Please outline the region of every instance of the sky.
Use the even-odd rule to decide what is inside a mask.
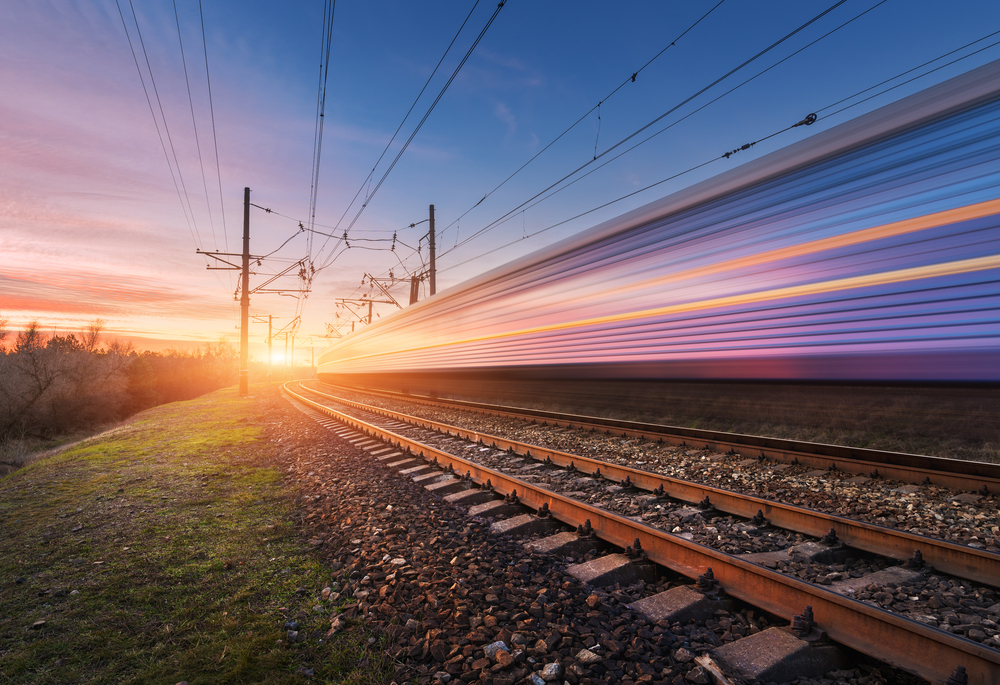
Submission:
[[[438,292],[513,259],[999,57],[1000,3],[990,0],[943,3],[932,0],[629,2],[489,2],[336,2],[327,60],[323,0],[290,3],[175,0],[37,0],[3,4],[0,15],[0,314],[14,330],[36,319],[46,332],[74,332],[99,317],[108,336],[132,341],[141,350],[239,340],[236,273],[196,250],[237,253],[242,249],[244,187],[251,187],[250,251],[267,257],[251,268],[251,291],[288,268],[290,273],[251,295],[251,355],[264,359],[269,314],[276,330],[300,317],[295,338],[300,361],[327,345],[328,324],[346,334],[352,316],[337,298],[384,297],[361,279],[397,277],[389,292],[405,307],[411,274],[427,270],[428,205],[435,204]],[[318,172],[314,171],[319,95],[325,85]],[[300,263],[311,278],[307,294],[297,275]],[[375,316],[389,315],[396,305],[376,304]],[[815,112],[815,124],[788,128]]]

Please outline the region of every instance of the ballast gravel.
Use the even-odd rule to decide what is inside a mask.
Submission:
[[[695,449],[572,429],[557,429],[523,421],[338,389],[332,394],[355,401],[514,440],[602,460],[667,476],[764,498],[1000,553],[1000,520],[996,514],[1000,499],[998,494],[967,493],[940,486],[911,484],[879,477],[861,477],[840,471],[824,471],[801,465],[792,465],[725,454],[705,449]]]
[[[558,556],[527,554],[522,539],[490,534],[488,522],[468,517],[465,509],[449,504],[330,431],[318,430],[315,421],[282,400],[271,407],[268,439],[280,445],[286,478],[299,490],[297,524],[332,571],[328,586],[302,589],[301,617],[330,619],[323,631],[286,628],[290,639],[334,639],[347,622],[358,621],[384,636],[386,652],[398,663],[395,682],[437,683],[532,684],[660,683],[705,685],[712,680],[693,660],[710,649],[773,625],[775,621],[748,607],[730,613],[722,611],[706,623],[649,623],[629,608],[631,602],[688,581],[666,576],[654,583],[592,589],[564,573],[568,561]],[[860,658],[857,668],[832,673],[820,680],[798,679],[796,685],[871,685],[890,682],[921,682]]]

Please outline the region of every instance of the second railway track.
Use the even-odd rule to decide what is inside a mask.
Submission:
[[[1000,670],[1000,651],[867,604],[667,532],[637,518],[587,504],[555,491],[551,483],[539,485],[461,456],[441,448],[440,439],[428,439],[427,429],[460,434],[455,427],[431,426],[424,420],[406,419],[424,427],[408,430],[400,423],[407,417],[387,416],[387,410],[355,404],[353,409],[344,411],[351,401],[330,398],[326,401],[340,403],[341,412],[299,395],[302,401],[393,444],[482,483],[489,483],[497,492],[550,515],[571,526],[583,526],[588,519],[597,536],[622,548],[639,544],[652,561],[691,577],[704,576],[709,566],[727,592],[788,620],[811,605],[822,628],[836,641],[933,680],[944,680],[959,664],[967,669],[972,683],[985,683]],[[713,510],[750,518],[760,508],[776,527],[819,535],[834,530],[836,537],[854,547],[897,558],[908,558],[919,549],[929,563],[954,575],[996,584],[997,555],[991,552],[822,514],[704,486],[550,450],[542,455],[537,447],[505,442],[494,447],[497,437],[473,433],[464,436],[486,454],[509,450],[574,468],[580,474],[590,473],[620,483],[689,502],[707,499]],[[419,438],[412,430],[424,430],[424,440]],[[372,413],[383,416],[382,421],[372,420]],[[363,411],[369,416],[348,416]]]
[[[610,434],[623,437],[728,453],[824,469],[836,469],[865,476],[876,473],[880,476],[915,483],[935,484],[960,490],[1000,493],[1000,464],[875,450],[853,447],[655,424],[518,407],[511,407],[460,400],[423,397],[381,390],[344,388],[394,400],[440,407],[452,407],[458,410],[514,419],[549,426]]]

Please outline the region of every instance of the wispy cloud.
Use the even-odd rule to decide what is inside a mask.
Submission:
[[[72,273],[60,273],[24,271],[0,274],[0,310],[8,314],[22,312],[45,312],[57,316],[86,314],[95,316],[120,318],[138,315],[188,319],[212,319],[229,314],[228,302],[175,286],[155,277],[115,276],[103,272],[78,269]]]
[[[510,109],[504,102],[498,102],[495,107],[495,116],[508,126],[508,135],[513,135],[517,129],[517,121]]]

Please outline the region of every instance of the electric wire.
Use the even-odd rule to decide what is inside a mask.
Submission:
[[[529,200],[500,219],[501,224],[518,209],[525,211],[534,207],[591,175],[604,167],[703,110],[811,47],[887,2],[889,0],[880,0],[879,2],[858,14],[759,72],[688,113],[647,137],[566,184],[541,197],[533,202]],[[465,244],[474,238],[502,224],[488,226],[443,252],[442,256]],[[558,184],[554,184],[541,193],[546,193]]]
[[[662,55],[716,10],[726,0],[721,0],[699,18],[642,66],[634,72],[595,105],[564,130],[555,138],[500,183],[488,192],[477,202],[442,230],[442,234],[517,175],[572,130],[586,119],[596,110],[616,94],[625,86],[636,81],[636,77]],[[596,156],[596,141],[595,143],[595,158]]]
[[[169,146],[177,169],[177,174],[191,217],[191,221],[194,226],[194,230],[198,237],[199,247],[201,243],[200,233],[198,229],[197,222],[183,176],[182,172],[172,140],[167,121],[155,82],[155,78],[144,43],[132,0],[128,0],[135,21],[136,31],[148,70],[155,98],[157,102]]]
[[[161,132],[152,101],[149,96],[149,91],[146,87],[146,82],[139,64],[139,59],[125,20],[125,14],[122,10],[120,0],[115,0],[118,10],[118,15],[122,21],[122,28],[125,32],[125,37],[128,42],[133,61],[135,65],[150,114],[153,119],[153,125],[156,129],[156,134],[160,141],[160,146],[163,151],[163,156],[167,163],[167,168],[170,172],[170,178],[174,185],[174,190],[177,194],[177,199],[181,206],[181,212],[184,216],[184,220],[188,227],[189,232],[197,250],[202,248],[201,234],[198,230],[198,224],[194,217],[194,213],[189,197],[186,207],[183,199],[187,196],[187,189],[185,188],[182,196],[183,178],[173,145],[173,141],[170,137],[170,133],[156,87],[156,83],[153,77],[153,73],[145,47],[142,41],[142,35],[139,31],[139,23],[135,13],[135,8],[129,3],[132,10],[132,16],[136,23],[136,32],[139,37],[149,74],[150,82],[156,95],[157,102],[160,106],[160,114],[163,118],[163,126],[167,136],[177,169],[177,176],[174,175],[174,167],[170,162],[170,155],[167,151],[167,146],[163,139],[163,132]],[[221,286],[226,287],[218,273],[214,274]],[[177,184],[178,176],[181,180],[181,186]],[[232,280],[230,276],[230,289],[232,285]]]
[[[929,71],[902,82],[864,99],[830,113],[827,117],[833,116],[911,82],[947,67],[996,46],[1000,45],[1000,41],[996,41],[973,52],[941,65]],[[1000,34],[1000,29],[963,46],[899,74],[825,107],[817,111],[824,111],[898,78],[969,47],[979,42]]]
[[[500,0],[495,10],[441,90],[394,159],[369,195],[367,201],[362,206],[345,230],[349,232],[371,200],[394,168],[410,144],[436,107],[460,71],[493,23],[505,4],[507,0]]]
[[[228,252],[228,235],[225,214],[225,207],[221,177],[221,168],[219,157],[216,125],[214,113],[214,105],[211,85],[204,17],[202,4],[202,0],[199,0],[199,11],[203,42],[206,80],[214,146],[220,204],[220,211],[222,219],[224,243],[226,251]]]
[[[713,162],[718,161],[724,158],[728,158],[732,154],[746,149],[777,135],[794,127],[795,126],[791,126],[771,134],[765,137],[723,155],[719,157],[714,158],[696,166],[685,170],[660,181],[649,185],[639,190],[629,193],[628,194],[605,203],[560,222],[547,227],[541,230],[525,236],[525,238],[533,237],[539,234],[552,229],[576,219],[628,198],[649,189],[682,175],[703,167]],[[745,85],[751,81],[757,78],[791,58],[800,53],[804,50],[843,27],[885,3],[886,0],[882,0],[882,1],[871,7],[829,32],[788,56],[777,62],[759,73],[736,86],[705,105],[703,105],[693,112],[684,116],[681,121],[703,109],[709,105],[712,104],[722,97]],[[899,78],[904,75],[911,73],[921,68],[962,50],[984,40],[985,40],[999,33],[1000,31],[997,31],[969,43],[961,47],[951,51],[922,64],[912,68],[893,77],[877,84],[864,89],[855,94],[832,103],[817,111],[818,112],[824,112],[835,106],[888,83]],[[942,65],[938,66],[933,69],[918,75],[912,78],[883,90],[869,97],[837,110],[823,117],[826,118],[833,116],[853,107],[857,106],[873,98],[900,87],[915,80],[923,77],[961,61],[984,51],[999,44],[1000,42],[995,42],[980,49],[968,55],[965,55]],[[516,243],[517,241],[513,241],[507,244],[471,258],[462,262],[450,266],[445,269],[439,269],[439,273],[445,272],[479,258],[485,256]],[[666,116],[665,114],[638,131],[627,138],[621,141],[615,146],[620,145],[630,138],[646,129],[652,124]],[[614,157],[587,174],[591,173],[620,157],[621,155],[635,148],[635,146]],[[409,270],[398,254],[394,254],[405,272],[409,273]],[[455,247],[440,254],[442,256],[450,252],[460,246],[457,242]],[[462,217],[460,217],[446,227],[446,230],[456,223]],[[498,222],[505,222],[509,217],[505,216],[498,220]],[[827,10],[824,14],[828,13],[837,7],[840,3]],[[799,27],[801,28],[785,37],[787,38],[805,27]],[[675,122],[666,128],[670,128],[680,122]],[[547,198],[543,198],[529,207],[531,207]],[[662,129],[662,130],[650,137],[651,138],[667,129]],[[603,157],[610,149],[599,155]],[[462,241],[461,244],[464,245],[468,239]],[[344,252],[342,251],[336,255],[338,257]],[[814,18],[809,24],[817,20]],[[758,57],[764,53],[760,53],[756,56]],[[731,75],[735,70],[726,76]],[[650,139],[646,138],[643,142]],[[745,62],[740,68],[746,64]],[[575,179],[572,183],[576,183]],[[473,208],[479,204],[478,202]],[[421,261],[423,259],[421,254]],[[773,49],[774,45],[771,46]],[[519,239],[523,240],[524,238]]]
[[[180,188],[178,184],[166,145],[145,83],[145,79],[141,69],[119,0],[116,1],[125,34],[131,51],[149,109],[171,176],[185,220],[197,249],[201,249],[201,242],[196,225],[192,229],[192,221],[188,214]]]
[[[336,0],[328,0],[324,6],[324,12],[323,35],[321,41],[321,53],[320,80],[317,99],[317,111],[315,132],[312,176],[310,194],[309,219],[309,226],[312,227],[315,221],[316,207],[317,200],[325,117],[325,105],[332,44],[332,34]],[[312,240],[311,236],[307,236],[307,244],[311,252]]]
[[[325,123],[325,107],[332,43],[333,26],[336,0],[327,0],[324,4],[324,15],[322,24],[319,77],[313,152],[309,206],[307,223],[311,226],[314,224],[317,204],[322,155],[322,146]],[[312,279],[315,273],[311,257],[313,240],[313,233],[306,233],[306,248],[308,269],[304,268],[298,273],[301,283],[300,293],[302,297],[297,297],[295,312],[297,322],[293,328],[293,338],[304,311],[305,301],[311,291]],[[282,245],[287,244],[288,239]]]
[[[759,52],[746,60],[709,84],[681,101],[645,125],[633,132],[593,158],[585,162],[539,192],[467,238],[461,243],[464,244],[490,230],[507,218],[528,204],[610,153],[680,108],[747,66],[805,29],[846,2],[848,0],[839,0],[832,5]]]
[[[191,117],[192,124],[205,195],[206,205],[215,248],[217,251],[219,242],[216,235],[205,171],[194,107],[189,76],[186,64],[186,58],[183,44],[182,33],[176,0],[172,0],[178,36],[179,46]]]
[[[727,159],[736,152],[745,150],[800,125],[809,125],[805,119],[798,123],[775,132],[753,142],[684,170],[664,179],[580,213],[574,216],[551,225],[520,238],[442,269],[438,268],[438,273],[445,272],[511,246],[525,239],[531,238],[587,215],[681,176],[723,159]],[[1000,33],[996,31],[898,74],[875,85],[864,89],[817,110],[822,112],[867,92],[947,57]],[[849,105],[828,114],[823,118],[829,118],[897,88],[994,47],[1000,44],[1000,40],[968,54],[946,63]]]
[[[477,0],[457,31],[415,99],[387,144],[373,167],[344,211],[334,228],[337,229],[367,184],[369,191],[366,195],[366,202],[370,198],[370,185],[372,177],[376,169],[386,154],[408,118],[431,82],[443,62],[479,4],[479,0]]]

